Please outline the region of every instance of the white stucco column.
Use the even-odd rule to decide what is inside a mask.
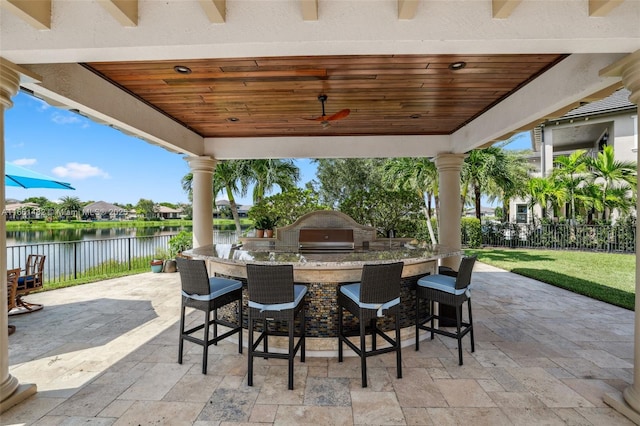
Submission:
[[[637,296],[635,300],[634,345],[634,367],[633,384],[626,388],[621,396],[617,394],[607,394],[604,399],[606,403],[629,418],[637,424],[640,424],[640,301],[640,259],[638,255],[640,246],[636,238],[636,263],[635,292]],[[631,93],[629,97],[631,102],[640,105],[640,50],[639,50],[601,71],[602,76],[620,76],[624,85]],[[636,234],[640,236],[640,221],[637,221]],[[640,199],[637,200],[636,212],[640,212]],[[640,150],[637,155],[637,161],[640,162]],[[640,131],[639,127],[636,132]]]
[[[461,220],[462,210],[460,186],[461,180],[461,168],[466,154],[459,154],[444,153],[436,155],[435,162],[438,171],[439,181],[439,203],[438,240],[440,244],[455,249],[461,249]],[[446,258],[442,260],[442,265],[451,267],[457,270],[459,266],[460,256]]]
[[[193,248],[213,244],[213,182],[212,180],[217,161],[210,157],[205,156],[201,157],[185,157],[191,169],[193,176],[192,184],[193,198]]]
[[[543,137],[542,138],[540,150],[540,160],[541,158],[540,168],[541,176],[544,177],[550,176],[550,175],[553,170],[553,129],[549,126],[545,126],[542,133]]]
[[[9,374],[8,325],[7,305],[6,254],[6,218],[4,213],[5,207],[5,184],[3,176],[0,188],[0,206],[2,214],[0,214],[0,249],[2,253],[0,257],[0,287],[1,291],[0,299],[0,414],[32,395],[36,393],[37,387],[33,384],[21,385],[18,379]],[[20,75],[17,71],[15,65],[0,58],[0,168],[1,176],[5,175],[4,111],[13,105],[11,99],[18,91],[20,80]]]

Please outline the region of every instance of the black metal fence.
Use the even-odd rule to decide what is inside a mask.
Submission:
[[[143,236],[107,239],[64,242],[50,242],[7,247],[7,269],[24,268],[28,254],[42,254],[47,256],[45,263],[44,280],[45,284],[50,283],[70,281],[94,277],[107,278],[111,276],[122,275],[128,272],[139,271],[147,269],[158,248],[169,248],[168,242],[175,234],[154,236]],[[238,240],[234,231],[220,231],[214,230],[214,240],[218,243],[233,243]]]
[[[481,225],[481,245],[487,246],[519,248],[540,248],[627,253],[635,253],[636,230],[635,223],[623,223],[612,226],[602,225],[544,224],[540,225],[505,223],[490,223]],[[473,237],[463,232],[463,244],[469,246]]]
[[[174,235],[164,235],[160,236],[134,237],[108,239],[42,243],[7,247],[7,268],[23,268],[29,254],[41,254],[46,255],[44,278],[45,283],[69,281],[97,276],[106,276],[121,274],[128,271],[134,271],[147,268],[158,247],[168,248],[168,241]]]

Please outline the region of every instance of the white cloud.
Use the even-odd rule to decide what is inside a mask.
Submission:
[[[23,159],[18,159],[11,162],[14,164],[20,166],[28,166],[36,164],[37,160],[34,158],[21,158]]]
[[[54,123],[61,124],[72,124],[81,123],[81,122],[80,118],[75,115],[71,114],[63,114],[58,112],[54,112],[52,115],[52,120]]]
[[[60,177],[66,177],[76,179],[84,179],[94,177],[101,177],[108,180],[110,178],[109,174],[97,167],[87,164],[83,164],[72,162],[67,164],[64,166],[58,166],[52,170],[53,174]]]

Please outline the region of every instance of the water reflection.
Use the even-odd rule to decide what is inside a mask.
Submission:
[[[15,245],[30,244],[49,242],[62,242],[116,238],[139,236],[151,236],[173,234],[184,230],[189,231],[193,230],[191,226],[157,226],[159,227],[103,228],[52,229],[46,230],[28,231],[22,230],[6,232],[7,246]]]

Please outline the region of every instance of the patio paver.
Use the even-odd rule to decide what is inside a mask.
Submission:
[[[434,341],[424,340],[417,353],[412,345],[403,348],[403,379],[395,378],[394,353],[372,358],[369,364],[370,387],[363,389],[360,385],[359,359],[351,356],[339,364],[336,358],[307,357],[306,363],[295,362],[295,390],[286,390],[286,364],[279,360],[256,359],[254,387],[246,386],[246,354],[238,354],[233,338],[210,347],[208,375],[201,375],[201,347],[186,342],[183,365],[177,364],[179,307],[179,275],[149,273],[30,295],[28,300],[46,305],[42,311],[10,318],[17,330],[9,339],[10,373],[24,383],[37,383],[38,394],[1,415],[1,425],[23,424],[172,425],[278,424],[409,425],[463,424],[488,425],[557,424],[627,425],[632,423],[602,402],[605,393],[622,391],[633,379],[633,312],[584,297],[479,263],[475,264],[473,299],[476,351],[471,355],[468,337],[463,340],[465,365],[458,367],[456,340],[437,335]]]

